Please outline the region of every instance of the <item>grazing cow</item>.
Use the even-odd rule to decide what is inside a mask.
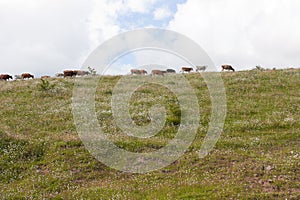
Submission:
[[[0,80],[5,80],[6,81],[10,79],[13,79],[13,77],[7,74],[1,74],[0,76]]]
[[[34,79],[34,75],[32,75],[29,73],[24,73],[22,74],[21,75],[21,79],[30,79],[30,78]]]
[[[196,72],[203,71],[205,71],[207,68],[207,66],[196,66]]]
[[[62,73],[58,73],[54,75],[57,77],[64,77],[64,74]]]
[[[230,65],[222,65],[221,68],[222,66],[222,71],[227,70],[229,70],[230,72],[230,70],[234,72],[235,72],[235,69]]]
[[[16,75],[14,76],[16,80],[21,80],[22,79],[21,75]]]
[[[193,68],[189,67],[182,67],[182,72],[184,73],[185,72],[189,73],[194,70]]]
[[[140,70],[136,69],[131,69],[130,73],[131,71],[131,75],[135,75],[133,74],[140,75],[141,74]]]
[[[71,77],[76,76],[76,72],[75,74],[73,70],[67,70],[63,71],[64,78],[65,77]]]
[[[132,69],[131,71],[131,75],[135,75],[133,74],[139,75],[143,75],[147,74],[147,71],[145,70]]]
[[[41,76],[41,79],[47,79],[52,77],[45,75],[47,76]]]
[[[156,75],[165,76],[163,75],[168,72],[165,71],[157,70],[152,70],[151,75]]]
[[[166,72],[169,73],[175,73],[177,72],[173,69],[167,69]]]
[[[140,71],[142,75],[146,75],[147,73],[147,71],[145,70],[140,70]]]
[[[76,77],[76,74],[78,76],[82,76],[89,75],[89,72],[87,71],[75,70],[73,71]]]

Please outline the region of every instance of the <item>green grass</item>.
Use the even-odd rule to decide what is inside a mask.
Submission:
[[[44,83],[38,79],[26,81],[0,82],[0,199],[168,199],[300,199],[300,69],[296,70],[250,71],[222,74],[226,90],[228,110],[223,133],[213,151],[203,159],[199,159],[196,151],[200,149],[208,127],[211,104],[207,87],[199,74],[186,75],[197,95],[201,113],[199,129],[195,141],[183,156],[166,168],[146,174],[133,174],[120,172],[106,166],[90,155],[77,134],[71,110],[74,79],[52,79]],[[165,126],[156,136],[146,139],[133,138],[123,133],[115,124],[110,105],[114,87],[120,76],[102,78],[101,85],[97,88],[96,103],[97,117],[106,134],[117,146],[132,152],[149,152],[157,150],[164,146],[174,137],[179,126],[181,113],[176,96],[163,87],[159,89],[153,85],[147,85],[138,89],[131,98],[130,113],[135,123],[139,125],[147,125],[150,121],[147,111],[156,103],[165,105],[167,113]]]

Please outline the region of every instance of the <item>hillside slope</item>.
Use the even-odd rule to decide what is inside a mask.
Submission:
[[[39,80],[0,82],[0,199],[40,199],[44,198],[67,199],[207,199],[264,199],[300,199],[300,70],[279,70],[277,71],[253,71],[222,74],[226,89],[228,109],[224,130],[214,150],[205,159],[199,159],[195,152],[200,148],[207,129],[210,113],[210,97],[204,82],[198,74],[185,75],[197,93],[201,114],[201,119],[197,137],[185,155],[168,167],[148,174],[133,174],[119,172],[106,166],[91,156],[82,143],[76,131],[71,108],[74,79],[49,79],[49,85]],[[132,99],[131,113],[135,122],[141,125],[149,123],[146,110],[155,102],[160,102],[166,106],[168,114],[164,129],[157,135],[149,139],[134,139],[123,134],[114,123],[110,107],[110,103],[113,87],[121,77],[104,77],[97,91],[96,104],[97,116],[107,135],[118,146],[129,151],[138,152],[147,152],[159,149],[165,145],[173,138],[180,123],[180,110],[175,97],[165,88],[158,89],[152,85],[137,90]]]

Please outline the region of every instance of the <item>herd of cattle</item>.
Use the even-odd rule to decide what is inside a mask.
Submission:
[[[151,71],[151,75],[159,75],[164,76],[164,74],[169,74],[176,73],[176,70],[172,69],[168,69],[164,71],[162,70],[153,70]],[[148,74],[146,70],[132,69],[131,71],[131,75],[144,75]],[[184,72],[189,73],[195,70],[191,67],[182,67],[182,70],[179,72],[186,73]],[[208,68],[205,66],[199,66],[197,67],[196,68],[197,73],[199,71],[204,71]]]
[[[15,79],[30,79],[30,78],[34,79],[34,75],[28,73],[24,73],[20,75],[15,75]],[[6,81],[10,79],[14,79],[13,78],[11,75],[5,74],[0,74],[0,80],[4,80]]]
[[[164,71],[162,70],[153,70],[151,71],[151,75],[159,75],[164,76],[164,74],[169,74],[176,73],[176,70],[172,69],[168,69]],[[146,70],[132,69],[131,71],[131,75],[146,75],[147,73],[147,71]],[[189,73],[195,70],[191,67],[182,67],[180,72],[183,73]],[[222,65],[222,71],[226,70],[233,71],[234,73],[235,69],[230,65]],[[194,71],[198,72],[205,71],[207,68],[207,66],[196,66],[196,70]]]
[[[66,70],[62,72],[64,73],[59,73],[54,76],[59,77],[64,77],[64,78],[68,77],[85,76],[90,74],[91,73],[87,71],[77,70]],[[151,75],[159,75],[164,76],[164,74],[169,74],[176,73],[176,70],[172,69],[168,69],[164,71],[162,70],[153,70],[151,71]],[[29,73],[22,73],[24,74],[14,76],[15,80],[34,79],[34,75],[33,75]],[[144,75],[148,74],[146,70],[134,69],[131,70],[131,75]],[[0,80],[4,80],[6,81],[13,78],[11,75],[7,74],[0,74]],[[191,67],[182,67],[180,72],[185,73],[189,73],[195,70]],[[233,67],[230,65],[222,65],[222,71],[227,70],[231,71],[235,71]],[[196,66],[196,72],[202,72],[206,70],[208,66]],[[41,76],[42,79],[48,78],[52,78],[49,76]]]
[[[54,76],[57,77],[68,77],[83,76],[91,74],[87,71],[77,70],[66,70],[62,72],[64,73],[58,73]],[[15,80],[20,80],[31,79],[29,78],[34,79],[34,75],[33,75],[29,73],[22,73],[24,74],[14,76]],[[6,81],[14,78],[11,75],[7,74],[0,74],[0,80],[4,80]],[[51,76],[41,76],[40,78],[42,79],[51,78]]]

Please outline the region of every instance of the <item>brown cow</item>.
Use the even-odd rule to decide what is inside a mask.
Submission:
[[[85,71],[77,70],[72,71],[74,72],[75,76],[77,75],[78,76],[82,76],[89,75],[89,72]]]
[[[32,75],[29,73],[24,73],[22,74],[21,75],[21,79],[30,79],[30,78],[34,79],[34,75]]]
[[[73,70],[67,70],[63,71],[64,78],[65,77],[71,77],[76,76],[76,75]]]
[[[13,79],[13,77],[7,74],[1,74],[0,76],[0,80],[5,80],[6,81],[10,79]]]
[[[131,69],[131,75],[135,75],[133,74],[139,75],[143,75],[147,74],[147,71],[145,70]]]
[[[182,71],[183,73],[186,72],[190,73],[190,72],[194,70],[193,68],[189,67],[182,67]]]
[[[45,76],[41,76],[41,79],[47,79],[52,77],[46,75]]]
[[[222,71],[227,70],[229,70],[230,72],[230,70],[234,72],[235,72],[235,69],[230,65],[222,65],[221,68],[222,66]]]
[[[147,71],[145,70],[140,70],[140,71],[142,75],[146,75],[147,73]]]
[[[152,70],[151,75],[158,75],[165,76],[163,75],[168,72],[165,71],[157,70]]]

